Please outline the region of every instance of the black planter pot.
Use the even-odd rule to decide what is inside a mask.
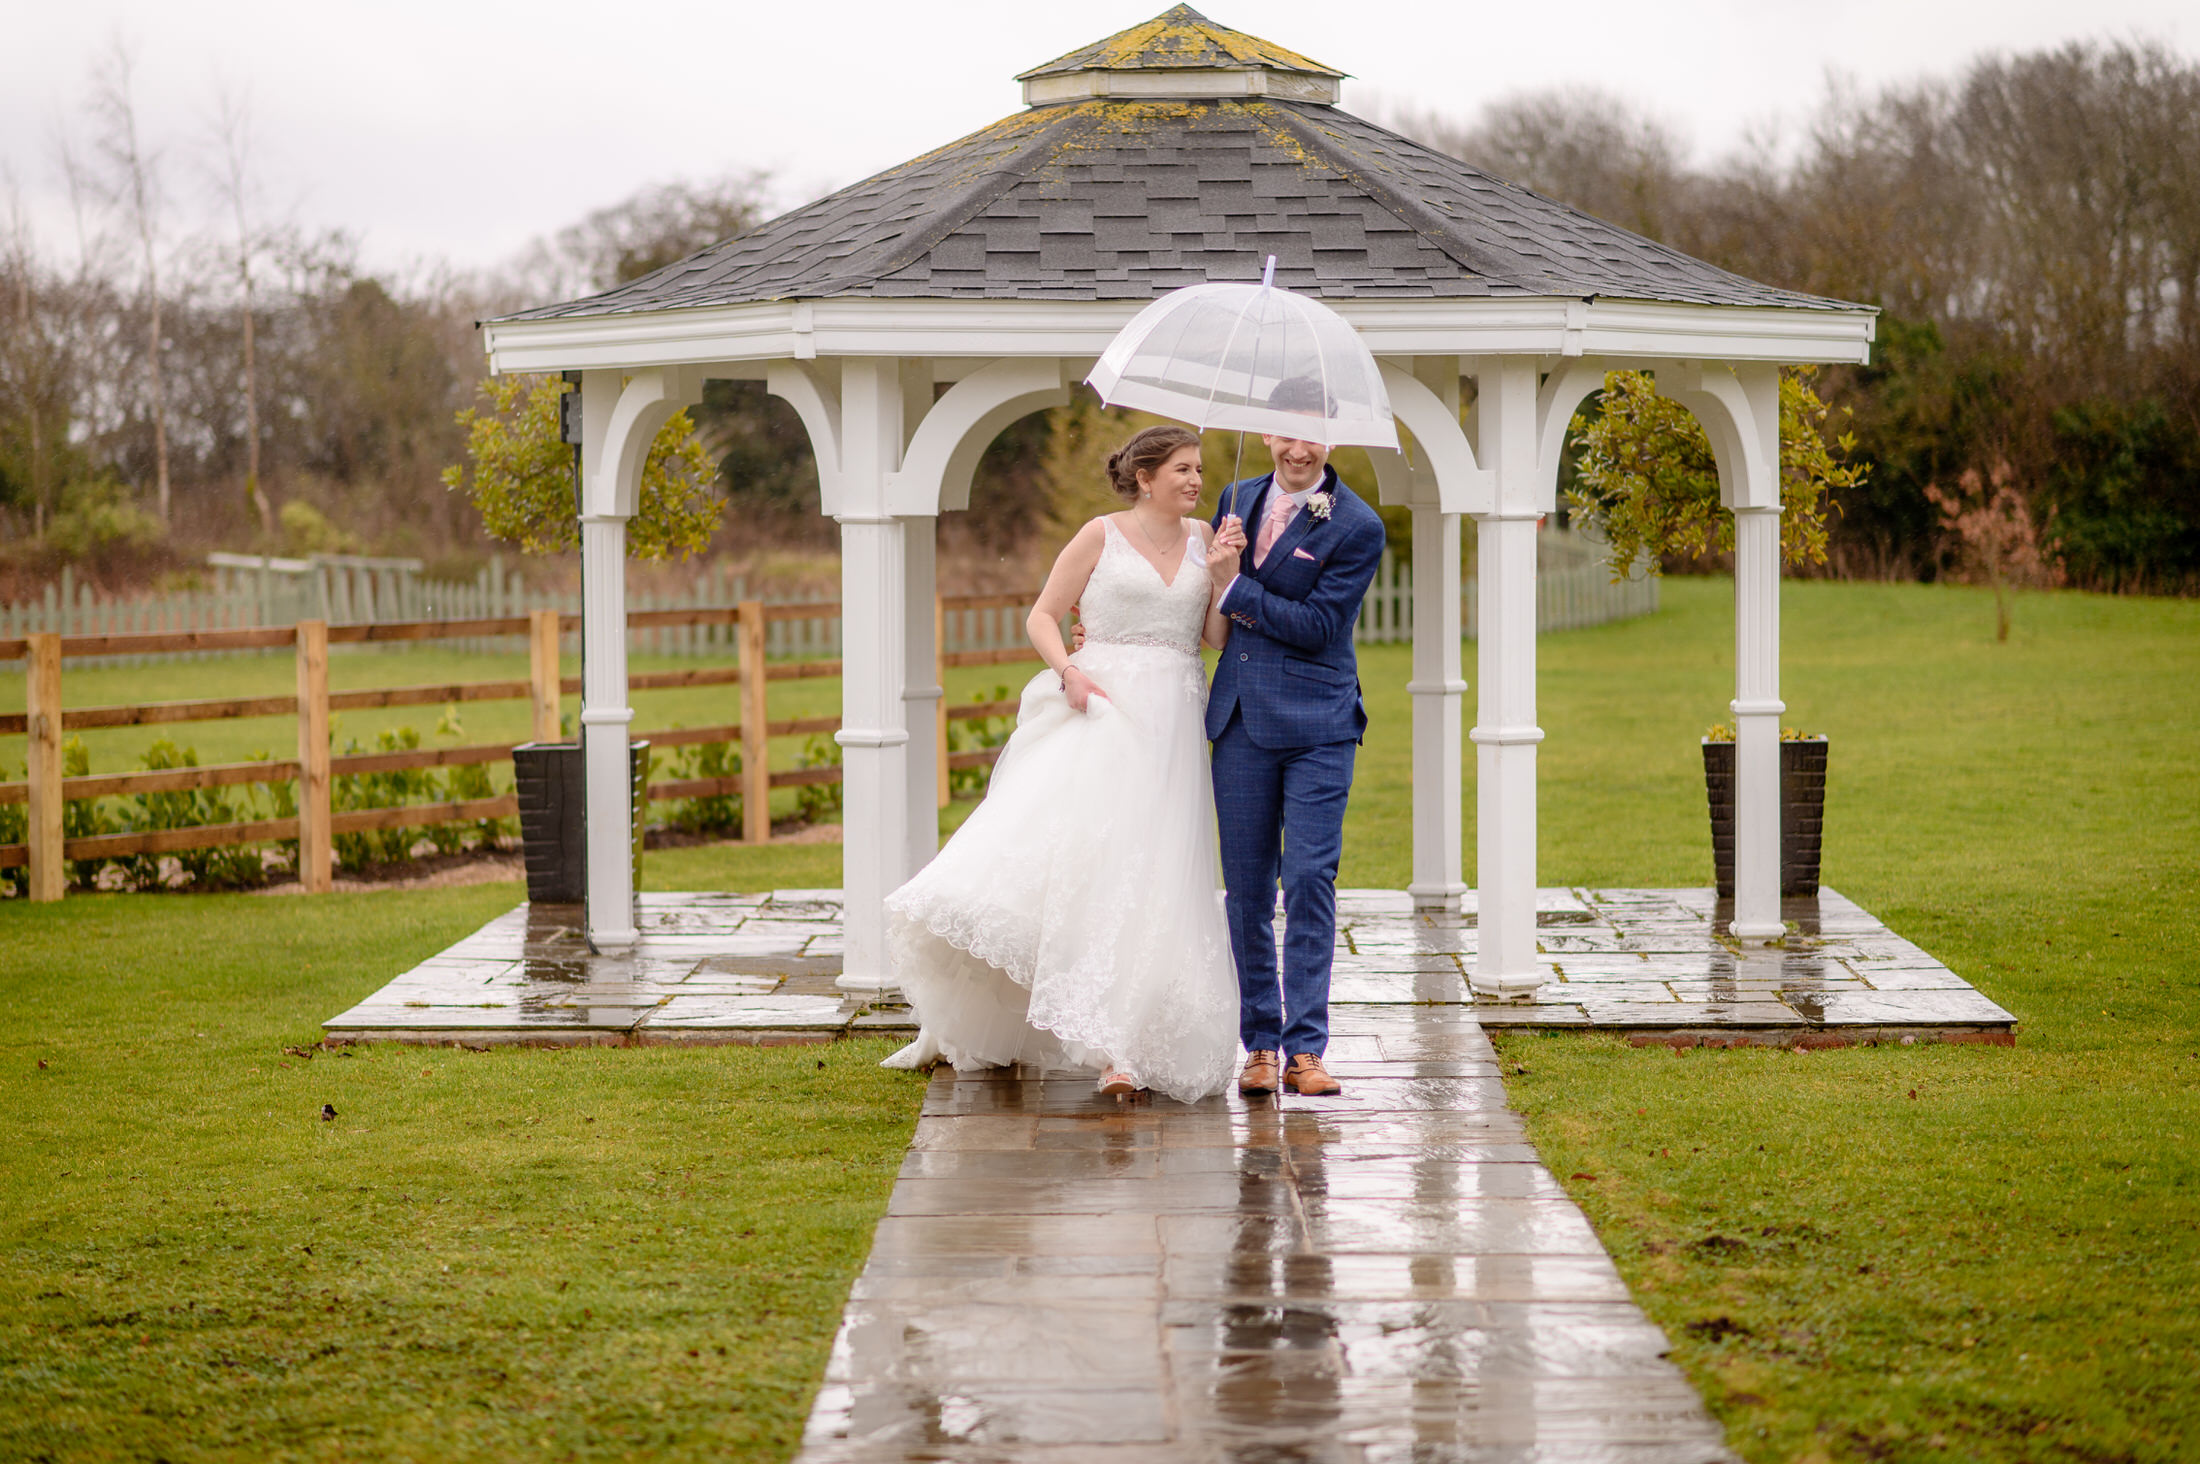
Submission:
[[[1781,805],[1782,857],[1781,893],[1783,897],[1815,897],[1819,891],[1828,742],[1823,738],[1781,742]],[[1717,891],[1722,899],[1734,896],[1735,743],[1705,740],[1701,743],[1710,815]]]
[[[512,749],[529,901],[534,904],[579,903],[586,899],[585,784],[584,761],[579,743],[527,743]],[[643,832],[646,820],[646,784],[650,744],[633,742],[634,814],[633,854],[635,881],[639,884]]]

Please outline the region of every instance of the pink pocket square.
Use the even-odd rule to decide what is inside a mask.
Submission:
[[[1292,558],[1306,560],[1310,562],[1319,562],[1316,557],[1302,549],[1294,549],[1292,552]]]

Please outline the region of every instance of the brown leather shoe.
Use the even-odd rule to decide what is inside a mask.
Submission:
[[[1331,1096],[1341,1092],[1341,1085],[1327,1072],[1319,1055],[1302,1053],[1292,1056],[1284,1079],[1291,1089],[1302,1096]]]
[[[1249,1097],[1269,1096],[1277,1089],[1281,1054],[1274,1050],[1255,1050],[1249,1053],[1238,1083],[1242,1095]]]

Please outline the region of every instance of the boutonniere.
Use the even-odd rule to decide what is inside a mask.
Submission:
[[[1311,517],[1318,521],[1325,521],[1330,518],[1334,505],[1334,494],[1325,490],[1316,493],[1307,500],[1306,510]]]

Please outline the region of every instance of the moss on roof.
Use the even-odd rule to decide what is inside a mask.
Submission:
[[[1180,4],[1154,19],[1125,30],[1018,75],[1017,81],[1094,70],[1274,70],[1340,78],[1346,74],[1272,43],[1214,23],[1189,6]]]

